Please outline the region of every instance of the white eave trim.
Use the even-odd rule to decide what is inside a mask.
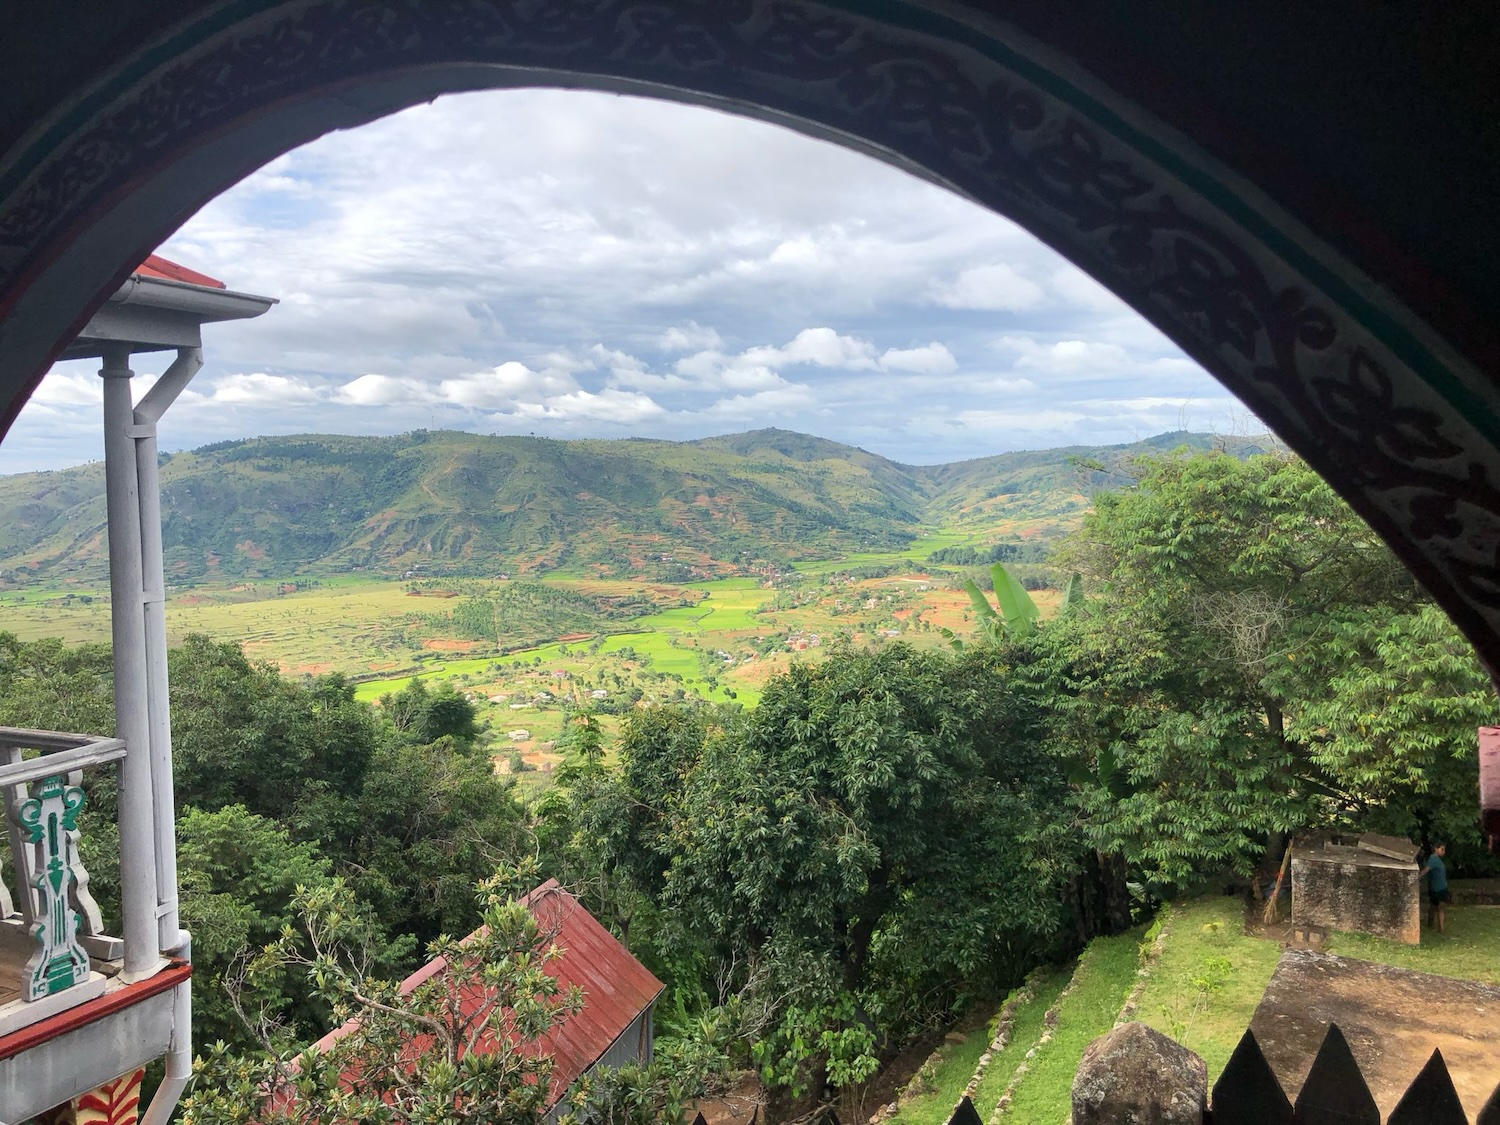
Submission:
[[[252,318],[261,315],[278,301],[272,298],[164,279],[133,275],[107,300],[106,305],[140,306],[189,314],[200,323]]]

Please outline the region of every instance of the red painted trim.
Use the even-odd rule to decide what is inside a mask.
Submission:
[[[192,965],[175,960],[166,968],[146,980],[126,986],[0,1038],[0,1060],[7,1059],[164,992],[189,979],[192,973]]]

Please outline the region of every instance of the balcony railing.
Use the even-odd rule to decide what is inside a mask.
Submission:
[[[78,817],[83,808],[82,770],[123,759],[127,748],[121,739],[47,731],[0,727],[0,797],[4,803],[6,854],[0,885],[0,1037],[103,994],[123,955],[123,940],[105,934],[99,907],[89,891],[89,877],[78,855]]]

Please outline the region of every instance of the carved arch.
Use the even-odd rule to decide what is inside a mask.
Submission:
[[[227,0],[128,58],[0,158],[0,425],[8,425],[58,350],[123,275],[200,205],[267,160],[311,138],[453,90],[522,85],[597,87],[693,101],[764,118],[854,147],[918,173],[1017,221],[1113,290],[1183,347],[1314,465],[1381,533],[1460,625],[1492,669],[1500,669],[1500,422],[1488,381],[1409,311],[1260,194],[1147,114],[1004,24],[930,0],[298,0],[257,4]]]

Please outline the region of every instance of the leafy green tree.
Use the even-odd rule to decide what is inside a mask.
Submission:
[[[297,838],[324,838],[330,801],[357,792],[380,737],[380,725],[372,708],[353,699],[353,687],[340,676],[323,676],[304,686],[282,678],[274,666],[250,662],[237,645],[218,643],[194,634],[169,655],[177,799],[181,804],[210,809],[241,803],[251,812],[283,822]]]
[[[1009,639],[1022,640],[1034,631],[1040,611],[1021,583],[997,562],[991,569],[991,581],[998,609],[992,605],[973,579],[965,578],[963,587],[974,609],[981,637],[990,644],[1000,644]],[[955,647],[961,647],[961,642],[950,636]]]
[[[430,690],[421,678],[413,677],[400,691],[383,695],[380,700],[382,713],[397,731],[414,743],[429,744],[446,737],[465,747],[471,746],[479,734],[474,705],[448,683],[442,683]]]
[[[1374,533],[1302,461],[1284,456],[1197,455],[1143,459],[1136,488],[1102,496],[1063,555],[1102,595],[1039,634],[1024,678],[1048,706],[1052,744],[1071,769],[1079,828],[1103,854],[1122,853],[1140,879],[1174,886],[1228,868],[1245,871],[1294,829],[1321,823],[1358,824],[1375,804],[1408,799],[1417,783],[1401,756],[1426,772],[1438,758],[1463,760],[1473,729],[1458,733],[1478,713],[1474,659]],[[1421,646],[1442,668],[1442,690],[1458,692],[1464,717],[1427,732],[1356,746],[1344,715],[1356,681],[1368,690],[1395,667],[1423,661]],[[1373,776],[1406,778],[1404,796],[1370,790]]]
[[[920,653],[898,643],[872,651],[841,651],[817,667],[799,666],[768,684],[759,709],[722,725],[658,722],[652,738],[622,746],[628,792],[641,811],[621,837],[636,840],[641,883],[660,883],[662,907],[678,920],[680,940],[702,943],[711,964],[733,968],[772,1014],[758,1059],[768,1080],[797,1092],[821,1079],[837,1085],[862,1081],[883,1045],[941,1017],[961,992],[1015,979],[1059,927],[1058,888],[1066,877],[1069,847],[1048,821],[1063,784],[1003,689],[1006,671],[996,651],[978,649],[959,658]]]
[[[554,1059],[538,1046],[544,1036],[582,1010],[584,998],[578,987],[563,988],[549,968],[560,952],[525,904],[506,892],[501,877],[481,887],[481,928],[463,942],[442,936],[428,947],[429,956],[446,960],[447,969],[404,995],[397,981],[377,978],[369,973],[363,932],[351,923],[358,906],[350,888],[338,880],[298,892],[295,904],[303,919],[300,928],[287,927],[251,966],[251,978],[297,971],[308,991],[328,1006],[336,1023],[358,1020],[324,1052],[290,1047],[280,1027],[262,1023],[262,1052],[237,1055],[218,1043],[195,1066],[195,1081],[181,1107],[185,1125],[343,1125],[348,1122],[439,1123],[446,1125],[521,1125],[542,1120]]]
[[[1288,733],[1323,774],[1337,780],[1339,799],[1326,811],[1330,823],[1449,843],[1451,863],[1479,874],[1500,869],[1483,847],[1474,820],[1478,803],[1475,727],[1495,722],[1497,706],[1493,685],[1467,643],[1437,606],[1428,604],[1395,616],[1375,608],[1332,622],[1313,644],[1292,652],[1274,676],[1286,693],[1303,695]]]
[[[93,734],[113,733],[112,661],[110,646],[103,644],[68,646],[54,637],[24,643],[11,633],[0,632],[0,725]]]
[[[246,1046],[245,1030],[225,989],[225,977],[235,975],[237,957],[246,949],[257,949],[276,939],[297,917],[292,903],[299,888],[317,888],[328,882],[330,865],[310,843],[293,843],[280,825],[236,805],[213,811],[186,809],[178,820],[178,864],[182,922],[193,935],[193,956],[198,983],[194,996],[194,1030],[199,1042],[225,1041]],[[317,1026],[327,1011],[292,1002],[302,991],[297,980],[262,978],[257,998],[306,1032]]]
[[[467,932],[475,923],[473,888],[491,870],[532,851],[524,810],[516,799],[510,779],[497,776],[488,757],[459,752],[441,742],[421,747],[394,741],[376,748],[357,791],[337,803],[330,815],[330,831],[322,838],[321,847],[390,934],[405,935],[419,945],[444,932]]]

